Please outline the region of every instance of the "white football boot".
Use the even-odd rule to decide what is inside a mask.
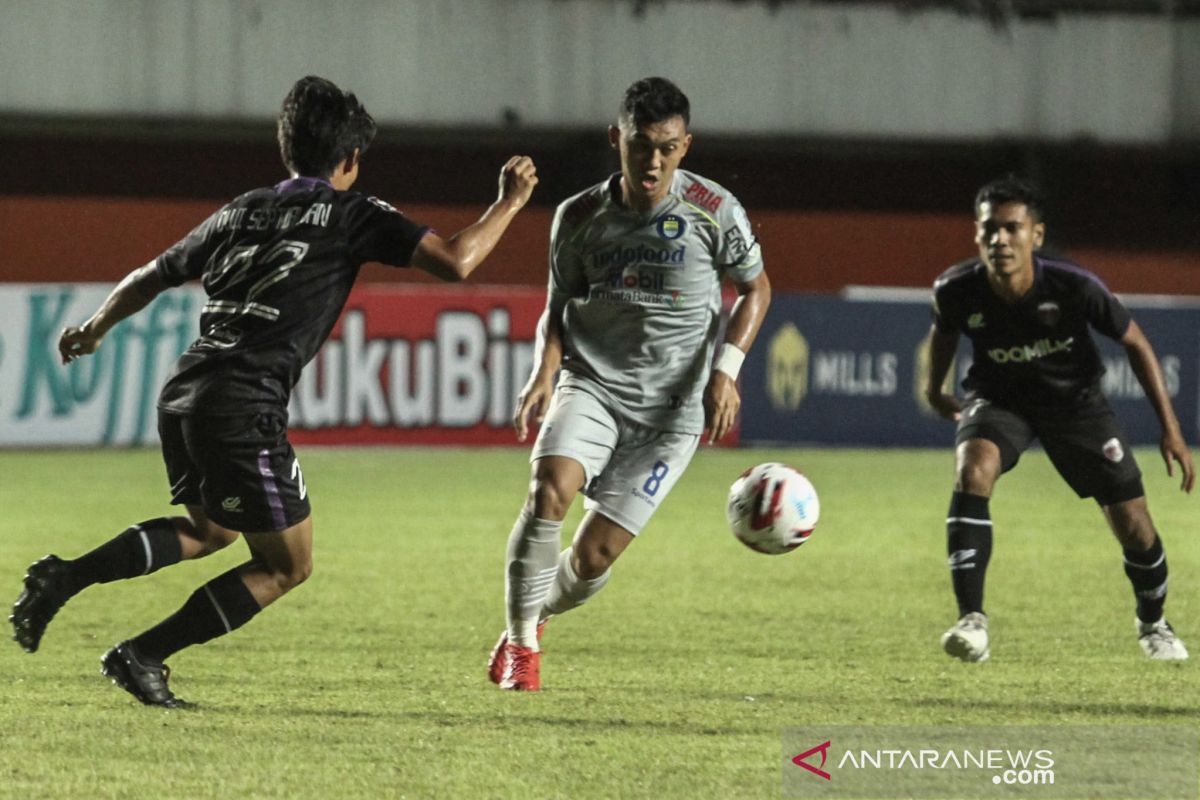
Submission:
[[[965,662],[985,662],[990,656],[988,629],[988,621],[985,614],[978,612],[971,612],[963,616],[949,629],[942,635],[941,644],[946,653]]]
[[[1135,620],[1139,643],[1147,657],[1156,660],[1186,660],[1190,656],[1184,644],[1176,635],[1171,625],[1166,621],[1165,617],[1153,623],[1145,623],[1140,620]]]

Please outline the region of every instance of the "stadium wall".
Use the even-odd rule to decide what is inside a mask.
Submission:
[[[755,211],[751,216],[776,290],[834,292],[854,284],[926,287],[946,267],[973,254],[971,219],[964,214],[795,210],[774,209]],[[0,281],[45,282],[117,281],[132,268],[151,260],[219,207],[220,202],[115,198],[0,197]],[[1200,296],[1200,258],[1194,250],[1134,251],[1079,247],[1065,253],[1093,270],[1115,291]],[[476,279],[489,284],[543,286],[546,280],[546,259],[552,210],[533,206],[521,214]],[[476,219],[483,206],[416,205],[402,208],[410,217],[443,232],[455,232]],[[419,271],[375,268],[368,267],[365,280],[382,283],[431,283],[433,279]]]
[[[0,0],[0,112],[264,119],[273,115],[287,86],[300,75],[317,72],[358,91],[380,119],[391,124],[585,126],[608,123],[620,92],[633,80],[653,73],[682,77],[709,130],[837,137],[972,138],[1006,137],[1153,143],[1200,137],[1194,56],[1200,27],[1194,19],[1158,14],[1057,14],[1004,20],[916,3],[804,3],[601,0],[343,0],[332,15],[326,0],[212,0],[170,3],[121,0]]]
[[[545,301],[542,290],[516,287],[363,285],[355,289],[331,338],[307,368],[293,394],[289,420],[297,443],[515,445],[510,423],[515,395],[530,371],[535,323]],[[913,292],[913,300],[867,301],[844,297],[777,294],[758,341],[742,368],[742,427],[729,442],[887,446],[945,446],[952,440],[953,426],[933,416],[919,396],[927,364],[923,344],[930,323],[924,292]],[[205,299],[201,287],[189,286],[160,295],[146,310],[115,327],[95,356],[62,367],[54,347],[58,331],[99,304],[112,284],[0,284],[0,446],[141,445],[156,441],[155,400],[176,356],[196,337],[196,319]],[[1136,317],[1156,346],[1185,434],[1194,442],[1199,434],[1200,305],[1171,307],[1143,307],[1133,301]],[[1108,370],[1104,386],[1133,443],[1148,444],[1158,441],[1158,426],[1120,349],[1101,338]],[[957,364],[959,378],[966,370],[965,351]]]

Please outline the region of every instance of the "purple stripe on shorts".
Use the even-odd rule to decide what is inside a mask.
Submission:
[[[287,527],[282,500],[275,476],[271,469],[269,451],[261,450],[258,459],[259,468],[263,481],[263,488],[268,498],[268,503],[271,510],[272,518],[276,530],[283,530]]]

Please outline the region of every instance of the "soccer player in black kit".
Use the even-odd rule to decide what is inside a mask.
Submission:
[[[998,477],[1016,465],[1021,453],[1036,437],[1061,476],[1080,497],[1094,497],[1123,550],[1125,569],[1136,599],[1136,634],[1146,656],[1160,660],[1186,660],[1188,652],[1163,615],[1167,586],[1167,564],[1162,543],[1149,515],[1139,467],[1099,387],[1104,367],[1088,328],[1119,341],[1163,428],[1160,447],[1169,475],[1179,466],[1182,490],[1191,492],[1195,478],[1192,457],[1184,440],[1152,347],[1127,310],[1092,273],[1070,262],[1034,254],[1044,240],[1043,205],[1037,187],[1022,178],[1008,177],[985,185],[975,197],[977,258],[951,267],[935,281],[927,399],[940,414],[957,421],[955,487],[947,519],[949,566],[961,618],[941,638],[946,653],[969,662],[986,661],[990,654],[987,620],[983,610],[984,579],[993,541],[988,502]],[[942,389],[961,334],[972,340],[974,358],[963,385],[968,392],[962,402]]]
[[[102,657],[102,672],[145,704],[173,707],[182,704],[168,688],[165,659],[180,650],[233,631],[309,576],[312,568],[312,522],[303,475],[287,436],[287,399],[302,370],[331,332],[363,262],[375,261],[396,266],[412,266],[449,281],[466,279],[493,249],[538,182],[531,159],[516,155],[501,168],[498,198],[476,222],[445,240],[378,199],[350,191],[377,126],[356,97],[326,80],[311,76],[298,80],[284,100],[278,120],[279,150],[292,177],[276,185],[249,191],[222,208],[162,255],[124,278],[90,319],[62,332],[58,346],[64,363],[95,351],[111,327],[144,307],[163,290],[199,278],[208,296],[200,321],[200,336],[179,359],[159,398],[159,433],[174,504],[185,505],[189,516],[163,517],[140,522],[89,553],[69,562],[51,554],[31,565],[10,618],[18,644],[34,653],[50,620],[67,600],[90,585],[141,576],[184,560],[204,557],[245,537],[250,560],[199,587],[176,613],[140,635],[116,645]]]

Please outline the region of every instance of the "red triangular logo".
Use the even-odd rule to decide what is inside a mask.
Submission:
[[[823,770],[807,763],[803,760],[820,751],[821,756],[820,767],[824,767],[827,757],[827,752],[831,744],[831,740],[824,743],[814,747],[796,756],[792,760],[793,763],[813,773],[818,776],[827,780],[831,780],[831,775]]]

